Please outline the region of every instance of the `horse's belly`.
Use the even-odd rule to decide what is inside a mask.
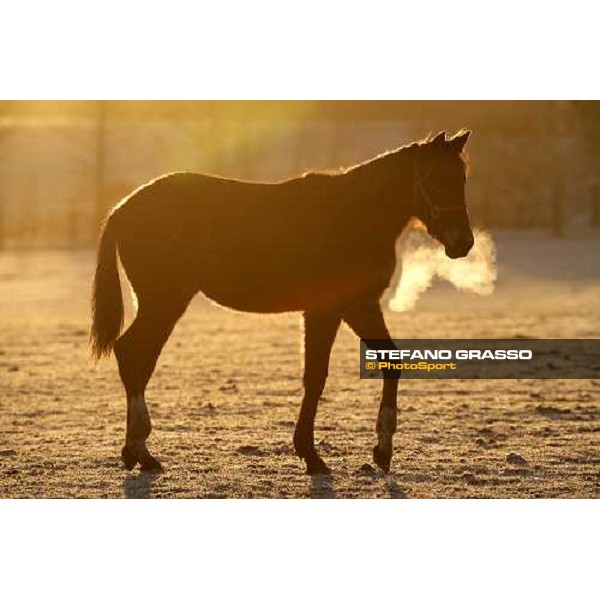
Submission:
[[[284,275],[259,272],[252,273],[242,272],[235,273],[226,269],[218,278],[205,278],[200,287],[201,292],[219,305],[242,311],[262,313],[272,313],[296,311],[309,311],[313,310],[324,311],[342,306],[368,290],[374,290],[373,272],[368,275],[351,270],[341,270],[335,273],[317,273],[305,274],[290,272]],[[381,280],[381,292],[387,287],[387,281]]]
[[[225,285],[211,285],[210,281],[200,286],[200,291],[214,302],[222,306],[245,312],[268,313],[286,312],[304,310],[305,300],[300,292],[289,289],[284,289],[281,285],[267,284],[249,280],[241,282],[230,281]]]
[[[290,312],[303,310],[301,303],[292,301],[283,303],[280,299],[264,298],[254,296],[250,298],[248,295],[236,294],[213,293],[201,290],[206,297],[220,306],[243,312],[264,313],[273,313]]]

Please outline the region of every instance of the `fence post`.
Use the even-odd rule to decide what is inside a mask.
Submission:
[[[254,148],[252,136],[254,123],[254,118],[252,110],[250,107],[250,101],[243,101],[241,113],[240,130],[237,132],[241,139],[237,151],[238,164],[241,163],[238,168],[241,172],[242,178],[249,180],[255,179],[254,167],[255,163]]]
[[[484,184],[481,188],[482,194],[481,198],[482,216],[483,224],[485,228],[490,228],[492,224],[491,221],[491,210],[490,195],[489,193],[490,189],[489,185]]]
[[[223,125],[223,121],[226,117],[224,111],[220,110],[218,101],[212,100],[207,103],[207,111],[209,123],[208,145],[210,152],[207,168],[210,174],[219,175],[224,175],[226,171],[223,166],[224,149],[226,142],[223,138],[225,133]]]
[[[592,227],[600,227],[600,196],[598,186],[595,182],[590,188],[591,210],[591,221],[590,223]]]
[[[68,223],[67,223],[69,243],[71,247],[77,247],[79,240],[79,203],[81,200],[75,194],[70,199],[69,206]]]
[[[564,220],[563,193],[563,188],[560,182],[556,182],[554,186],[552,200],[552,233],[553,237],[559,238],[563,236],[564,232]]]
[[[96,173],[95,174],[95,205],[96,207],[95,238],[105,217],[105,213],[107,208],[105,204],[105,144],[106,122],[106,107],[104,101],[96,101],[96,135],[95,158]]]

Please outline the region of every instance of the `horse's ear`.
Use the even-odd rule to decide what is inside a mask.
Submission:
[[[452,150],[458,153],[462,152],[471,134],[471,130],[463,130],[449,140],[448,145]]]
[[[432,147],[437,147],[441,148],[445,145],[446,141],[446,133],[443,131],[441,131],[429,142]]]

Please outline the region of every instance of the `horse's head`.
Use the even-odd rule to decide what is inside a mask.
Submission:
[[[414,216],[421,220],[430,234],[444,245],[446,254],[449,258],[458,258],[466,256],[472,247],[474,242],[465,201],[466,165],[463,153],[464,147],[470,135],[471,131],[462,131],[447,141],[443,131],[431,140],[419,146],[414,159],[414,189],[413,187]]]

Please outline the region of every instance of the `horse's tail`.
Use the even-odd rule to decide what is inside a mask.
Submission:
[[[124,316],[123,302],[117,263],[117,243],[114,225],[114,213],[109,216],[104,225],[101,235],[91,303],[92,313],[92,324],[90,336],[91,353],[98,359],[105,355],[109,355],[123,326]]]

